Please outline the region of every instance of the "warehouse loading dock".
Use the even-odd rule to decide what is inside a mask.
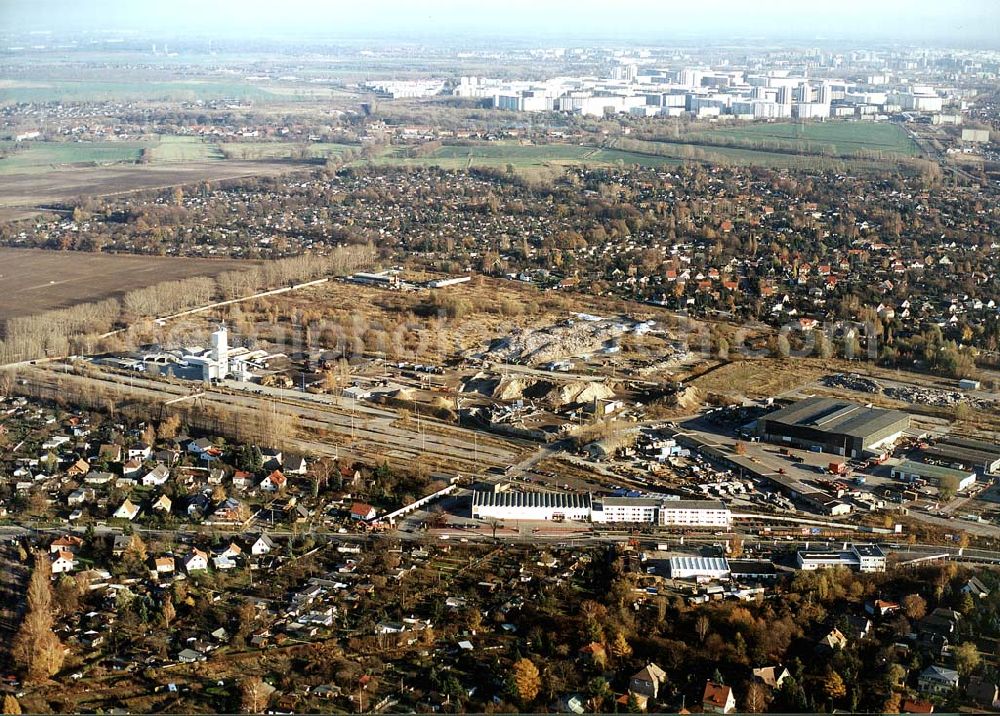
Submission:
[[[939,460],[946,461],[964,466],[984,474],[995,474],[1000,473],[1000,445],[982,440],[953,436],[944,436],[933,445],[924,450],[925,454]]]
[[[942,441],[923,450],[923,454],[927,457],[952,464],[960,465],[966,468],[985,474],[996,474],[1000,469],[1000,454],[949,443]]]

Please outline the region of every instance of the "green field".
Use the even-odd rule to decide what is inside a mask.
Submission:
[[[843,156],[851,156],[858,152],[879,152],[904,157],[915,156],[919,149],[903,128],[895,124],[867,122],[828,121],[824,122],[787,122],[773,123],[763,122],[721,126],[716,128],[694,128],[678,133],[679,141],[731,144],[743,148],[780,152],[784,151]]]
[[[198,137],[165,135],[160,138],[159,143],[151,147],[151,161],[158,163],[203,161],[224,159],[223,154],[216,143],[206,141]]]
[[[230,142],[221,146],[221,152],[231,159],[248,160],[308,159],[327,158],[340,155],[350,150],[359,150],[360,146],[321,142],[304,144],[281,142]]]
[[[84,165],[109,164],[138,161],[143,148],[150,146],[149,143],[134,141],[78,142],[38,142],[29,141],[20,143],[8,142],[0,142],[0,148],[12,151],[9,155],[0,160],[0,173],[8,174],[36,172],[60,165]]]
[[[0,87],[0,105],[21,102],[74,101],[109,101],[144,100],[185,101],[219,99],[261,100],[273,97],[267,90],[249,83],[233,81],[119,81],[115,82],[56,80]]]

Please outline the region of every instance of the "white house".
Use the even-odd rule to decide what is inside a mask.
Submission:
[[[957,671],[937,665],[931,665],[924,670],[918,677],[918,685],[920,690],[926,693],[941,694],[947,694],[959,686],[959,676]]]
[[[150,458],[152,451],[149,445],[141,442],[127,449],[127,458],[131,460],[145,460]]]
[[[287,479],[283,473],[277,470],[275,470],[261,481],[259,487],[262,491],[273,492],[277,492],[278,491],[287,485]]]
[[[251,548],[251,553],[256,556],[266,555],[275,549],[275,545],[269,536],[262,533],[252,545]]]
[[[287,474],[298,475],[305,475],[308,469],[306,459],[300,456],[287,456],[283,465],[283,472]]]
[[[162,495],[153,502],[151,507],[154,512],[162,512],[168,514],[170,513],[172,506],[172,500],[166,495]]]
[[[152,486],[161,486],[166,483],[170,476],[169,470],[164,464],[159,464],[142,477],[142,485],[147,487]]]
[[[76,568],[76,561],[72,552],[66,550],[58,551],[58,556],[51,562],[51,573],[56,574],[71,572]]]
[[[209,567],[209,559],[208,554],[196,548],[184,558],[183,562],[185,570],[189,573],[196,571],[207,571]]]
[[[140,513],[140,508],[130,501],[130,499],[126,498],[120,507],[114,512],[113,517],[117,519],[125,519],[132,522]]]

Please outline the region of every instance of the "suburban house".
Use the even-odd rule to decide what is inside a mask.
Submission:
[[[907,698],[902,701],[899,708],[900,713],[923,714],[930,714],[934,712],[934,705],[931,701],[911,698]]]
[[[232,479],[232,484],[235,489],[242,490],[250,489],[254,483],[254,477],[252,473],[240,470],[234,472]]]
[[[845,648],[848,644],[848,639],[839,629],[834,628],[821,639],[818,645],[818,649],[825,649],[833,651]]]
[[[200,515],[204,515],[208,510],[211,505],[208,496],[202,493],[196,493],[188,498],[186,509],[188,517],[194,517]]]
[[[214,447],[212,441],[207,438],[198,438],[200,439],[190,441],[187,446],[188,452],[195,455],[200,455],[210,450]]]
[[[892,615],[900,610],[899,603],[877,599],[872,602],[867,602],[865,607],[866,612],[872,616],[883,617]]]
[[[973,576],[962,588],[962,592],[971,595],[976,598],[984,598],[990,595],[990,591],[977,577]]]
[[[306,474],[307,470],[307,463],[304,457],[298,456],[289,456],[284,460],[283,469],[284,473],[301,476]]]
[[[372,506],[362,502],[356,502],[352,504],[350,516],[355,520],[372,520],[376,515],[376,510]]]
[[[199,549],[195,548],[184,558],[183,562],[185,570],[189,573],[195,571],[207,571],[209,567],[209,558],[207,553]]]
[[[115,479],[115,475],[109,472],[97,471],[92,471],[85,476],[84,482],[90,485],[105,485]]]
[[[166,483],[170,476],[169,470],[164,464],[159,464],[142,477],[141,481],[143,486],[149,487],[152,486],[161,486]]]
[[[84,488],[77,488],[67,496],[67,506],[79,506],[92,501],[96,498],[96,494],[93,488],[88,487]]]
[[[955,633],[957,629],[960,616],[958,612],[947,608],[939,607],[921,620],[918,626],[920,633],[931,633],[947,637]]]
[[[76,568],[76,561],[73,553],[67,550],[58,551],[56,558],[51,563],[51,573],[56,574],[71,572]]]
[[[131,541],[131,536],[123,534],[116,534],[113,540],[112,551],[112,555],[116,557],[121,557],[128,548]]]
[[[90,469],[90,464],[85,460],[81,458],[68,468],[66,472],[69,477],[79,477],[87,474]]]
[[[605,663],[607,654],[604,646],[598,642],[591,642],[578,650],[579,657],[601,664]]]
[[[54,554],[62,552],[67,552],[74,553],[84,544],[81,538],[71,535],[66,535],[58,538],[50,544],[50,554]]]
[[[172,500],[165,494],[159,497],[152,503],[151,508],[154,512],[162,512],[166,514],[170,513],[172,506]]]
[[[653,663],[649,663],[641,670],[632,676],[629,683],[629,690],[642,696],[655,699],[661,686],[665,685],[667,680],[666,673],[657,665]]]
[[[287,478],[280,470],[274,470],[273,472],[262,480],[259,487],[262,491],[272,492],[276,492],[283,488],[287,485]]]
[[[919,688],[922,692],[934,694],[946,694],[958,687],[959,681],[959,676],[956,670],[951,669],[936,665],[931,665],[924,670],[918,677],[918,684]]]
[[[275,545],[268,535],[261,533],[251,546],[251,553],[255,556],[260,556],[268,554],[275,549]]]
[[[213,521],[234,522],[242,522],[247,518],[248,514],[244,509],[243,504],[238,500],[229,496],[217,506],[212,516]]]
[[[280,449],[270,448],[261,449],[262,464],[265,469],[276,470],[280,469],[282,467],[283,459],[283,454]]]
[[[142,461],[150,458],[152,451],[149,445],[141,442],[127,449],[127,458],[130,460],[137,460]]]
[[[124,519],[130,521],[134,520],[140,514],[140,508],[133,503],[129,498],[126,498],[119,508],[114,512],[113,517],[117,519]]]
[[[230,556],[226,554],[218,554],[212,556],[213,565],[217,570],[226,571],[234,568],[237,566],[235,560]]]
[[[787,669],[781,666],[768,666],[770,667],[753,668],[752,675],[755,680],[772,689],[780,688],[785,679],[791,676]]]
[[[203,653],[189,648],[186,648],[178,653],[178,661],[181,663],[192,663],[206,661],[207,657]]]
[[[235,542],[231,541],[227,544],[219,549],[215,550],[215,554],[233,559],[240,557],[243,552],[242,548]]]
[[[173,573],[175,569],[175,559],[171,556],[160,557],[154,559],[154,569],[157,574],[166,574]]]
[[[702,706],[704,713],[726,714],[733,713],[736,709],[735,699],[729,686],[717,684],[709,680],[705,687]]]

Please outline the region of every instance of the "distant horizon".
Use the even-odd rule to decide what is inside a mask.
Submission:
[[[48,31],[55,34],[124,33],[177,38],[261,41],[312,41],[363,40],[468,43],[502,39],[518,44],[529,44],[533,41],[579,43],[631,42],[655,45],[702,41],[713,46],[767,44],[817,46],[873,43],[883,45],[931,44],[936,47],[1000,49],[1000,3],[989,0],[951,0],[947,2],[836,0],[717,0],[711,3],[693,3],[676,0],[637,0],[613,7],[595,0],[537,2],[510,0],[501,7],[479,7],[474,10],[456,0],[413,2],[393,0],[361,4],[307,0],[284,0],[278,13],[268,0],[217,0],[207,3],[194,0],[179,0],[164,6],[130,0],[37,0],[7,0],[0,4],[0,26],[6,35]]]

